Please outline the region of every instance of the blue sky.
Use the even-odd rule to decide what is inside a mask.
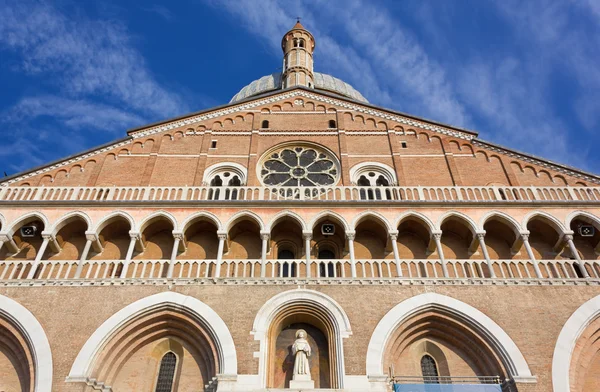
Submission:
[[[450,1],[317,0],[299,1],[249,0],[109,1],[57,1],[51,2],[0,0],[0,177],[4,170],[8,175],[123,137],[129,128],[226,103],[245,83],[281,69],[280,37],[293,26],[297,15],[316,38],[315,70],[337,76],[356,87],[373,104],[477,131],[480,138],[600,174],[600,65],[600,0],[555,1],[472,0]]]

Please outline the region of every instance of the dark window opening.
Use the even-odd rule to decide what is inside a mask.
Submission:
[[[265,120],[263,120],[262,123],[261,128],[269,128],[269,121]]]
[[[305,41],[302,39],[300,39],[299,42],[299,46],[302,48],[306,47],[305,46]]]
[[[218,141],[215,140],[211,141],[211,147],[212,149],[216,149],[217,147],[217,142]]]
[[[575,273],[578,278],[584,278],[584,275],[579,264],[576,262],[574,262],[573,266]]]
[[[404,149],[408,148],[407,147],[407,142],[401,142],[401,147]]]
[[[329,128],[336,128],[336,121],[334,120],[329,120]]]
[[[177,360],[175,354],[171,352],[167,352],[163,357],[161,361],[155,392],[172,392],[173,384],[175,373]]]
[[[421,368],[424,380],[424,383],[429,384],[436,383],[434,384],[439,384],[439,376],[437,366],[434,359],[428,355],[424,355],[421,359]]]
[[[283,260],[292,260],[296,257],[294,257],[294,253],[290,250],[286,249],[283,249],[278,251],[278,259]]]

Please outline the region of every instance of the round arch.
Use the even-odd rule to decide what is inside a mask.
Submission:
[[[346,220],[339,214],[329,210],[326,210],[321,212],[314,217],[312,219],[309,224],[309,230],[314,230],[315,227],[318,221],[324,218],[328,217],[337,220],[344,228],[345,232],[350,232],[351,230]]]
[[[227,375],[237,375],[237,355],[233,339],[226,324],[214,310],[196,298],[173,292],[162,292],[141,299],[125,307],[106,320],[89,338],[79,352],[71,368],[67,378],[67,382],[79,382],[86,381],[90,376],[96,358],[104,346],[116,332],[140,315],[158,308],[166,306],[186,310],[202,321],[212,337],[218,353],[220,374]]]
[[[562,223],[558,219],[551,215],[545,212],[541,211],[534,211],[529,213],[523,218],[521,226],[523,230],[527,230],[528,223],[536,217],[540,217],[544,220],[548,221],[558,233],[561,236],[566,230]]]
[[[479,222],[479,230],[484,231],[484,227],[487,222],[493,218],[497,218],[501,221],[503,221],[509,225],[513,229],[514,233],[518,236],[523,230],[519,222],[508,214],[498,211],[491,211],[482,216]]]
[[[53,363],[50,345],[45,332],[42,326],[37,319],[27,308],[15,301],[0,294],[0,314],[11,322],[22,334],[27,341],[33,358],[35,370],[34,392],[52,392],[52,387]]]
[[[466,215],[460,212],[456,211],[449,211],[438,218],[437,224],[436,225],[436,229],[441,231],[441,227],[446,220],[453,218],[466,222],[473,235],[475,236],[477,232],[477,225],[473,219]]]
[[[377,212],[373,211],[363,211],[354,218],[351,225],[352,229],[355,230],[360,223],[369,218],[372,218],[378,222],[384,225],[385,228],[390,232],[396,230],[395,228],[391,227],[390,223],[384,216]]]
[[[425,224],[428,229],[430,233],[436,231],[436,227],[430,218],[419,212],[413,211],[408,211],[399,215],[394,224],[396,229],[406,220],[412,218]]]
[[[208,185],[215,175],[228,171],[233,173],[239,177],[240,181],[243,185],[247,183],[247,168],[242,165],[238,163],[232,162],[221,162],[212,165],[205,169],[202,182]]]
[[[178,225],[177,221],[173,215],[168,212],[162,210],[153,213],[146,217],[139,225],[136,230],[137,232],[142,233],[150,224],[154,220],[158,218],[164,218],[171,223],[173,227],[173,231],[178,231]]]
[[[236,213],[229,219],[225,226],[225,231],[228,232],[232,229],[235,224],[244,218],[248,218],[250,220],[255,222],[259,227],[261,232],[264,231],[264,224],[262,220],[259,215],[251,211],[247,210],[243,210]]]
[[[570,391],[570,366],[574,349],[579,338],[586,328],[600,313],[600,294],[581,305],[569,318],[563,327],[558,337],[553,355],[552,366],[552,383],[554,392],[561,392]]]
[[[287,210],[283,210],[278,213],[271,219],[266,228],[266,231],[270,232],[277,223],[281,220],[287,217],[291,218],[291,219],[296,221],[301,227],[303,232],[308,230],[305,222],[302,217],[298,214],[292,211]]]
[[[94,226],[93,231],[99,235],[106,226],[111,223],[112,220],[116,218],[122,218],[128,222],[130,226],[130,230],[135,230],[135,221],[131,215],[123,211],[115,211],[105,216]]]
[[[571,223],[574,219],[581,218],[586,221],[593,225],[600,230],[600,218],[588,212],[577,210],[579,211],[574,211],[568,215],[565,221],[565,228],[569,229],[571,227]]]
[[[389,166],[385,164],[377,162],[362,162],[351,167],[349,172],[351,181],[355,185],[360,177],[360,176],[372,171],[378,174],[383,175],[391,186],[395,186],[398,182],[396,176],[395,170]]]
[[[92,228],[92,221],[89,216],[85,213],[81,211],[73,211],[63,216],[48,230],[54,234],[56,234],[73,219],[79,218],[86,222],[87,227],[86,232]]]
[[[41,220],[44,224],[45,231],[49,226],[50,228],[49,221],[43,213],[36,211],[25,214],[20,217],[11,224],[9,229],[5,231],[10,235],[13,235],[18,228],[23,225],[36,219]]]
[[[435,293],[425,293],[410,298],[400,303],[393,308],[380,320],[373,333],[368,346],[366,365],[367,377],[379,380],[384,374],[383,363],[385,350],[388,342],[398,325],[412,316],[429,309],[443,309],[468,322],[480,334],[488,340],[503,362],[510,376],[517,381],[531,381],[535,380],[523,355],[509,335],[496,323],[486,315],[477,309],[463,302],[453,298]]]
[[[190,216],[181,224],[181,230],[184,234],[190,226],[199,220],[206,219],[212,223],[216,226],[218,231],[222,231],[222,225],[220,221],[217,216],[209,212],[202,211],[194,214]]]
[[[261,389],[267,386],[267,366],[269,339],[269,330],[274,320],[283,310],[300,304],[304,309],[309,308],[317,309],[325,314],[329,319],[334,329],[334,334],[336,341],[330,343],[335,343],[337,360],[338,388],[342,390],[345,376],[343,345],[342,339],[349,337],[352,333],[350,322],[343,308],[333,299],[325,294],[314,290],[302,289],[296,289],[283,292],[274,296],[265,303],[258,312],[254,320],[252,332],[254,339],[259,341],[259,380]]]

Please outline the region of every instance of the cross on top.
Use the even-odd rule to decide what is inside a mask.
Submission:
[[[301,19],[301,17],[295,17],[297,18],[297,22],[300,23]]]

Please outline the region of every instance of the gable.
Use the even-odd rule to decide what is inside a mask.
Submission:
[[[128,138],[53,164],[14,176],[2,182],[2,186],[14,185],[47,186],[95,186],[202,185],[204,167],[224,161],[250,167],[262,153],[278,143],[293,140],[300,140],[321,144],[337,154],[346,173],[344,184],[350,185],[349,169],[354,165],[374,160],[396,169],[400,185],[444,186],[459,185],[479,186],[490,185],[555,186],[600,184],[600,179],[596,176],[497,146],[478,139],[476,133],[438,124],[311,90],[296,88],[217,108],[129,131]]]

